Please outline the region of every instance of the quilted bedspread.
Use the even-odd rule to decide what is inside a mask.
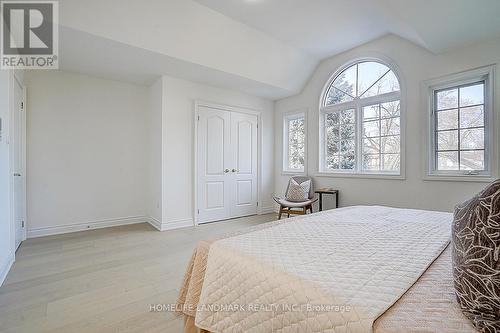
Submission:
[[[451,214],[447,213],[369,206],[358,206],[339,209],[291,219],[273,226],[216,241],[210,247],[203,284],[195,320],[196,326],[211,332],[371,332],[374,321],[402,296],[417,280],[449,243]]]

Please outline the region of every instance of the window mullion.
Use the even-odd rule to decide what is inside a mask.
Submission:
[[[356,158],[355,165],[355,169],[357,173],[361,173],[363,169],[362,166],[362,144],[363,140],[362,125],[362,118],[363,120],[362,113],[362,108],[361,103],[356,103],[355,114],[356,112],[356,141],[355,154]]]
[[[457,87],[458,93],[458,97],[457,104],[458,110],[457,108],[458,128],[458,132],[457,136],[458,148],[457,146],[458,152],[458,170],[462,172],[461,159],[461,137],[460,139],[461,131],[460,117],[461,107],[461,89]],[[484,106],[483,108],[483,113],[484,111]]]

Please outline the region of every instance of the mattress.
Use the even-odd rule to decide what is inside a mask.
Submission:
[[[448,243],[451,215],[446,213],[396,209],[384,207],[350,207],[281,221],[259,226],[239,235],[233,235],[222,240],[203,242],[197,247],[190,261],[178,301],[180,312],[187,316],[186,332],[197,330],[194,325],[212,332],[363,332],[438,331],[475,331],[454,303],[448,251],[442,252]],[[304,311],[304,307],[271,309],[227,307],[247,304],[274,305],[306,304],[315,306]]]

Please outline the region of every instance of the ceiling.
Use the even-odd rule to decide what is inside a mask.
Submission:
[[[60,67],[64,70],[89,74],[101,77],[147,85],[163,74],[239,91],[273,100],[279,99],[299,93],[321,60],[391,33],[411,41],[434,53],[438,53],[491,38],[500,37],[500,0],[255,0],[148,0],[147,5],[139,1],[125,0],[59,0],[60,44]]]
[[[134,83],[141,85],[151,85],[157,78],[163,74],[218,87],[231,89],[273,100],[289,96],[291,91],[233,74],[189,62],[184,60],[116,41],[66,27],[60,27],[59,33],[60,37],[59,64],[60,69],[107,79]]]
[[[129,0],[59,0],[60,52],[60,69],[141,84],[148,84],[163,74],[239,91],[273,100],[296,94],[300,91],[317,64],[317,60],[303,52],[262,32],[190,0],[150,0],[146,2]]]
[[[194,0],[199,3],[298,48],[319,59],[325,58],[355,47],[389,33],[405,38],[435,53],[441,52],[481,40],[500,36],[500,0],[488,0],[475,1],[467,0],[236,0]]]

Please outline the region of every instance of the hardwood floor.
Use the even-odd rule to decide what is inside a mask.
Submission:
[[[200,240],[276,219],[275,213],[242,218],[171,231],[159,232],[146,223],[30,239],[22,243],[17,253],[16,260],[4,284],[0,289],[0,332],[65,332],[182,332],[182,320],[167,312],[150,312],[150,304],[174,304],[189,257],[196,243]]]

